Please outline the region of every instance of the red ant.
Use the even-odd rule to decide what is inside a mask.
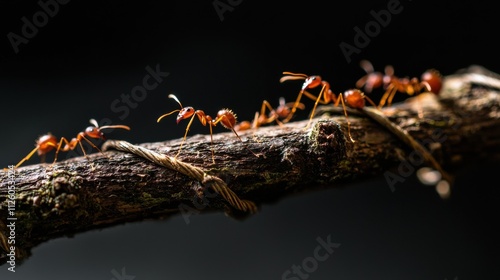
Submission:
[[[48,134],[41,136],[36,140],[36,144],[34,149],[25,157],[18,163],[16,164],[14,168],[18,168],[22,163],[31,158],[34,153],[38,151],[38,155],[42,158],[40,162],[45,162],[45,155],[53,149],[58,147],[57,140],[55,136],[50,133],[49,132]]]
[[[359,79],[356,83],[356,87],[361,89],[364,85],[364,92],[369,93],[371,93],[374,88],[382,87],[384,79],[384,74],[380,72],[374,70],[374,68],[372,64],[367,60],[361,60],[360,63],[361,68],[366,72],[366,75],[365,75]]]
[[[365,99],[369,101],[369,103],[376,107],[372,100],[365,95],[360,89],[350,89],[344,92],[336,95],[331,91],[329,83],[326,81],[322,80],[320,76],[308,76],[304,74],[287,72],[282,72],[287,76],[281,77],[280,82],[290,80],[305,79],[296,101],[290,112],[290,115],[284,120],[288,120],[295,111],[300,101],[301,96],[305,95],[313,100],[316,100],[315,104],[311,113],[309,122],[306,127],[308,127],[312,120],[318,103],[325,104],[332,102],[337,106],[342,103],[343,108],[348,127],[348,134],[351,142],[355,142],[352,137],[350,131],[350,124],[347,112],[346,105],[354,109],[362,109],[365,105]],[[318,96],[316,96],[306,91],[306,89],[318,87],[319,85],[323,86]]]
[[[291,110],[295,104],[295,102],[285,102],[285,98],[281,97],[279,99],[279,106],[275,109],[274,110],[269,106],[267,106],[271,112],[268,114],[270,114],[270,118],[275,118],[279,125],[280,125],[284,124],[278,120],[283,119],[287,119],[288,117],[292,113]],[[303,110],[305,109],[305,105],[304,104],[299,102],[300,103],[296,104],[296,108]],[[263,115],[265,111],[261,109],[261,115]]]
[[[439,94],[442,86],[442,82],[443,78],[441,73],[437,70],[433,68],[429,69],[428,69],[421,74],[421,80],[425,82],[430,86],[430,90],[429,91],[434,93],[435,94]]]
[[[394,97],[397,92],[405,93],[411,96],[419,93],[423,90],[437,94],[440,92],[442,84],[442,76],[438,70],[434,69],[429,69],[422,73],[420,80],[416,77],[410,78],[406,77],[400,78],[394,75],[394,69],[392,65],[387,65],[385,68],[385,74],[375,71],[371,63],[366,60],[362,60],[359,65],[368,73],[356,82],[356,87],[360,88],[364,86],[365,92],[370,93],[375,88],[382,87],[386,90],[379,102],[378,108],[382,108],[386,103],[390,106]]]
[[[421,93],[424,90],[438,94],[441,88],[442,84],[442,77],[439,71],[432,69],[427,69],[421,76],[421,80],[415,77],[411,78],[406,77],[402,78],[399,78],[394,75],[394,68],[389,64],[386,68],[386,74],[384,78],[384,82],[386,91],[382,97],[379,103],[379,108],[383,107],[387,101],[388,106],[390,106],[397,91],[408,94],[410,96]]]
[[[288,122],[293,116],[300,103],[301,95],[305,95],[311,99],[316,101],[312,111],[311,110],[310,119],[312,119],[316,108],[322,97],[324,101],[320,102],[323,104],[329,103],[334,95],[330,88],[330,84],[326,81],[322,80],[322,78],[317,75],[309,76],[305,74],[296,73],[288,72],[283,72],[284,75],[280,80],[281,83],[285,81],[292,80],[305,80],[294,104],[290,112],[287,117],[283,121],[284,123]],[[320,93],[317,97],[310,93],[305,90],[310,89],[318,87],[318,86],[322,86]]]
[[[254,123],[245,120],[240,122],[234,126],[235,131],[241,131],[248,130],[254,127]],[[256,112],[255,115],[254,120],[258,118],[258,112]]]
[[[212,127],[215,127],[219,122],[225,128],[233,131],[233,132],[242,143],[244,143],[234,128],[237,121],[236,118],[236,114],[229,109],[223,109],[219,110],[214,120],[211,116],[205,114],[203,110],[195,110],[192,106],[183,107],[181,103],[178,99],[174,94],[169,94],[168,97],[173,99],[180,105],[180,109],[177,109],[165,114],[160,116],[157,120],[158,123],[165,117],[173,113],[178,112],[177,118],[176,122],[179,123],[180,121],[191,117],[186,129],[183,139],[175,158],[179,155],[183,144],[186,140],[187,134],[195,116],[197,116],[202,125],[206,126],[208,124],[210,131],[211,140],[212,148],[212,157],[213,163],[215,163],[213,145],[213,136]],[[254,152],[247,148],[251,153],[258,157]]]
[[[279,106],[274,109],[266,99],[262,102],[260,113],[256,111],[253,122],[248,121],[244,121],[235,126],[235,129],[238,131],[258,128],[263,125],[275,122],[281,127],[284,123],[280,120],[286,118],[290,115],[292,106],[293,106],[294,102],[289,102],[287,103],[283,97],[279,97]],[[299,103],[297,108],[304,110],[305,106],[303,103]],[[270,113],[266,114],[266,109],[268,109]]]
[[[79,143],[81,149],[85,156],[87,156],[82,144],[81,141],[83,139],[89,143],[92,147],[96,149],[102,153],[102,151],[86,137],[105,140],[106,139],[103,132],[100,130],[104,129],[115,128],[120,128],[130,130],[129,126],[121,125],[111,125],[99,127],[97,121],[94,119],[90,119],[90,123],[94,126],[87,127],[85,131],[78,133],[77,136],[70,141],[63,137],[58,142],[56,137],[50,133],[47,134],[40,137],[36,140],[36,144],[34,149],[15,166],[15,168],[19,167],[22,163],[30,159],[36,151],[41,158],[43,163],[46,154],[55,148],[56,150],[52,166],[57,161],[57,157],[60,150],[65,151],[74,150]],[[64,147],[61,145],[64,143]]]

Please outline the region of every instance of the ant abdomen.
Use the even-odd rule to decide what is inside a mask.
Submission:
[[[421,76],[421,80],[425,82],[427,82],[431,89],[431,93],[432,92],[436,94],[439,94],[440,91],[442,86],[442,76],[440,72],[438,70],[434,69],[427,69]]]
[[[237,116],[236,118],[236,114],[231,110],[226,108],[224,109],[219,110],[216,116],[216,119],[220,119],[220,122],[223,127],[227,129],[231,129],[235,127]]]

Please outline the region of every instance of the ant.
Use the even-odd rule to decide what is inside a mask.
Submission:
[[[324,100],[320,103],[325,104],[329,103],[334,95],[330,88],[330,84],[317,75],[309,76],[305,74],[288,72],[283,72],[284,76],[280,78],[280,82],[282,83],[289,80],[305,80],[295,102],[290,111],[288,115],[283,121],[285,123],[289,121],[293,116],[299,106],[302,95],[305,95],[311,99],[316,101],[312,111],[311,110],[310,119],[312,119],[316,108],[322,97]],[[322,86],[321,90],[318,96],[314,96],[314,95],[306,91],[306,89],[310,89],[318,87],[318,86]]]
[[[298,106],[301,96],[304,95],[316,101],[310,116],[310,119],[306,127],[308,127],[312,120],[318,103],[325,104],[332,102],[336,108],[341,102],[348,127],[348,134],[351,142],[355,142],[352,137],[350,131],[350,123],[348,117],[346,105],[354,109],[363,109],[365,105],[365,98],[372,106],[376,107],[373,101],[360,90],[358,89],[350,89],[344,92],[336,95],[331,91],[329,83],[321,79],[321,77],[317,75],[312,76],[308,76],[304,74],[287,72],[282,72],[287,76],[283,76],[280,81],[303,79],[305,80],[300,91],[296,101],[290,112],[290,114],[285,121],[288,120]],[[306,91],[306,89],[318,87],[319,85],[323,86],[318,96],[316,96]]]
[[[186,119],[191,117],[191,118],[186,128],[186,131],[175,158],[179,155],[183,144],[186,140],[187,134],[195,116],[197,116],[202,125],[205,126],[208,124],[210,130],[210,134],[212,147],[212,160],[215,164],[213,145],[213,136],[212,127],[215,127],[219,122],[225,128],[233,131],[233,132],[242,143],[243,143],[242,139],[237,133],[234,127],[237,121],[236,118],[236,114],[231,110],[226,108],[219,110],[214,120],[211,116],[205,114],[203,110],[195,110],[192,106],[184,107],[179,100],[174,94],[169,94],[168,97],[173,99],[180,105],[180,109],[177,109],[163,115],[162,115],[157,119],[157,123],[161,121],[163,118],[176,112],[179,112],[176,119],[177,124],[182,120]],[[258,157],[254,152],[247,148],[251,153]]]
[[[366,72],[366,75],[357,80],[356,84],[355,84],[357,88],[363,88],[364,86],[364,92],[369,93],[371,93],[374,88],[382,87],[383,86],[384,78],[384,74],[380,72],[374,70],[374,68],[372,64],[367,60],[361,60],[360,63],[361,68]]]
[[[405,93],[411,96],[419,93],[425,90],[437,94],[440,92],[442,85],[442,74],[437,70],[432,68],[427,70],[422,74],[420,79],[414,77],[410,79],[409,77],[400,78],[394,75],[394,69],[392,65],[387,65],[384,70],[384,75],[380,72],[374,71],[373,65],[367,60],[362,60],[359,65],[368,73],[356,82],[356,87],[361,89],[364,85],[365,92],[370,93],[375,88],[382,87],[386,90],[379,102],[378,109],[382,108],[387,102],[387,106],[390,106],[394,97],[397,92]]]
[[[41,158],[42,156],[42,162],[44,162],[46,154],[52,150],[56,149],[54,160],[51,166],[57,161],[58,154],[61,150],[64,151],[74,150],[78,143],[85,156],[87,155],[81,142],[83,138],[94,148],[103,153],[100,149],[87,138],[88,137],[98,139],[106,140],[104,133],[100,130],[114,128],[120,128],[130,130],[129,126],[121,125],[109,125],[100,127],[95,119],[90,119],[91,126],[87,127],[85,131],[78,133],[77,136],[70,141],[63,137],[58,142],[56,137],[50,133],[40,136],[36,141],[35,148],[14,167],[17,168],[23,163],[31,158],[36,151]]]
[[[410,78],[409,77],[399,78],[394,75],[394,68],[389,64],[386,68],[386,74],[384,77],[384,82],[386,91],[382,97],[379,103],[379,108],[383,107],[387,101],[387,106],[390,106],[394,97],[396,92],[400,92],[408,94],[410,96],[421,93],[424,90],[438,94],[441,88],[442,84],[442,76],[438,70],[434,69],[429,69],[422,73],[420,80],[416,77]]]
[[[40,136],[36,141],[35,148],[26,156],[20,161],[16,164],[14,168],[18,168],[22,163],[30,159],[35,152],[38,152],[38,156],[42,157],[41,158],[41,162],[45,162],[45,155],[53,149],[58,147],[58,142],[56,137],[50,133]],[[5,167],[4,170],[6,169]]]
[[[286,118],[290,115],[292,106],[293,106],[294,102],[285,102],[285,98],[281,97],[279,99],[279,104],[277,108],[273,108],[267,100],[264,100],[261,106],[260,115],[258,111],[255,113],[253,122],[248,121],[244,121],[236,125],[235,128],[237,131],[246,130],[253,128],[254,129],[269,123],[276,122],[279,126],[283,126],[283,122],[280,120]],[[297,108],[301,109],[305,109],[305,105],[303,103],[299,103]],[[270,112],[266,115],[266,109]]]

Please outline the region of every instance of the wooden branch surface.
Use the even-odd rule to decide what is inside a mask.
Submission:
[[[50,239],[137,220],[166,218],[172,215],[186,215],[208,211],[225,211],[234,217],[245,217],[245,213],[232,212],[226,200],[206,183],[133,154],[108,148],[104,155],[99,153],[58,162],[54,166],[39,164],[21,167],[14,171],[0,171],[0,264],[7,263],[14,253],[17,266],[31,255],[31,249]],[[308,120],[290,122],[284,126],[270,126],[239,132],[243,143],[230,131],[213,135],[215,163],[212,163],[210,135],[195,135],[187,138],[177,159],[202,170],[207,174],[219,178],[241,199],[252,201],[259,205],[272,202],[298,192],[311,191],[320,188],[341,187],[350,182],[390,173],[404,178],[400,169],[403,163],[424,166],[427,162],[417,163],[418,159],[412,149],[387,129],[361,112],[349,110],[352,136],[357,142],[351,143],[346,136],[346,121],[342,111],[327,106],[320,109],[310,128],[304,130]],[[500,81],[496,75],[476,65],[445,78],[445,84],[439,96],[422,94],[412,102],[397,104],[383,110],[390,120],[402,128],[429,150],[446,171],[452,174],[458,168],[486,160],[496,162],[500,161],[499,144],[500,122],[499,101]],[[167,156],[175,156],[182,139],[136,145]],[[260,155],[256,157],[248,149]]]

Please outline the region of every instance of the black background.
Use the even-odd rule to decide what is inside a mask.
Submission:
[[[446,76],[475,63],[500,74],[497,46],[498,22],[496,9],[477,1],[466,6],[454,1],[398,1],[402,11],[391,16],[386,25],[375,31],[369,42],[347,58],[338,45],[344,43],[355,46],[355,26],[361,29],[374,20],[372,13],[387,9],[389,1],[311,1],[294,3],[290,1],[232,1],[232,9],[218,14],[213,1],[71,1],[62,5],[16,52],[9,39],[13,33],[22,36],[23,16],[33,23],[33,15],[43,9],[37,1],[1,1],[0,79],[2,134],[0,138],[0,164],[4,166],[16,163],[30,151],[37,137],[48,132],[70,138],[87,127],[90,118],[131,126],[131,131],[115,131],[107,137],[126,140],[132,143],[155,142],[183,136],[185,125],[176,125],[173,118],[156,123],[157,117],[178,107],[167,95],[174,92],[185,106],[189,105],[213,115],[222,107],[233,108],[240,120],[251,119],[265,98],[275,105],[281,95],[292,101],[298,91],[299,83],[279,84],[283,71],[322,75],[336,93],[354,86],[355,81],[365,73],[359,66],[360,59],[369,59],[380,72],[386,64],[392,64],[400,76],[418,76],[427,68],[437,68]],[[265,205],[260,213],[243,222],[235,221],[220,214],[194,215],[188,225],[181,216],[162,221],[145,221],[53,240],[34,248],[32,257],[12,273],[0,266],[0,279],[110,279],[123,268],[137,279],[281,279],[284,272],[313,254],[319,236],[342,245],[310,274],[309,279],[482,279],[499,278],[497,230],[492,227],[497,220],[499,196],[492,173],[497,166],[486,165],[463,168],[451,200],[442,201],[432,188],[420,185],[412,176],[392,192],[383,177],[337,189],[333,189],[285,199],[273,205]],[[170,73],[160,84],[125,113],[111,104],[123,106],[122,95],[130,95],[133,88],[141,84],[149,66],[154,69],[158,66],[161,71]],[[208,128],[194,122],[190,133],[208,133]],[[36,155],[25,165],[39,162]]]

